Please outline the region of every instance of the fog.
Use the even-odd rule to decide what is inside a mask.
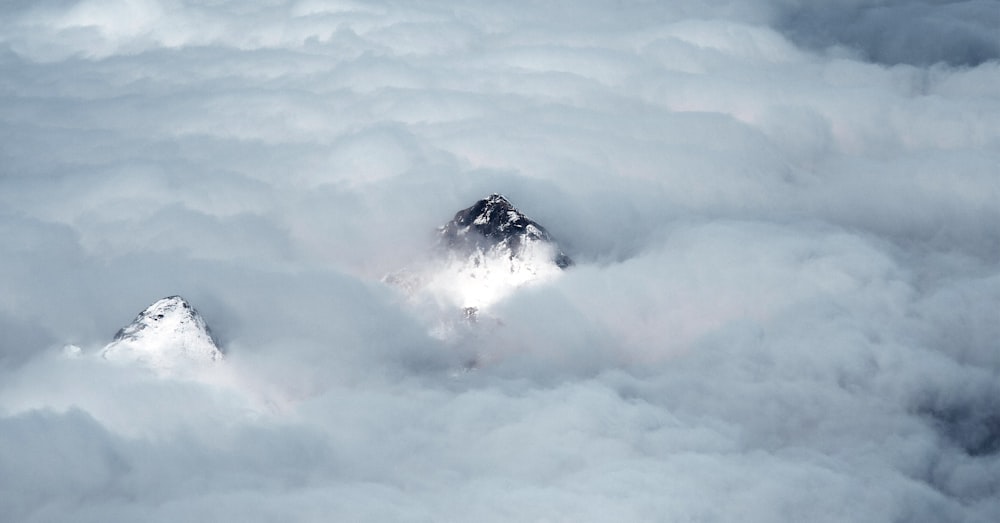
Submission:
[[[0,510],[10,521],[864,521],[991,522],[1000,519],[1000,38],[1000,2],[788,1],[716,2],[369,2],[302,0],[47,0],[5,2],[0,11]],[[455,212],[496,191],[549,231],[575,263],[558,278],[512,292],[472,325],[452,306],[413,301],[382,277],[427,262],[436,232]],[[185,376],[163,376],[140,366],[113,365],[98,356],[115,332],[156,299],[180,293],[202,312],[227,356],[223,364]]]

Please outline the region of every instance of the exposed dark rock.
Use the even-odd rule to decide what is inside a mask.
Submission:
[[[522,214],[505,198],[499,194],[492,195],[457,213],[451,221],[440,229],[441,242],[447,249],[460,251],[495,250],[499,247],[507,247],[511,257],[518,257],[529,242],[543,242],[551,245],[555,248],[554,263],[561,268],[566,268],[573,264],[572,260],[558,248],[555,241],[544,227]]]

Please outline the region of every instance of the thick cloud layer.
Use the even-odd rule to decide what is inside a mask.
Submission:
[[[0,512],[16,521],[943,521],[996,521],[1000,515],[1000,73],[995,30],[998,2],[743,2],[423,3],[324,1],[49,0],[4,3],[0,15]],[[491,192],[500,192],[557,238],[577,264],[558,279],[514,293],[473,326],[448,307],[416,306],[381,278],[423,260],[438,225]],[[95,357],[117,330],[155,299],[180,293],[202,312],[227,354],[225,364],[196,375],[168,377]]]
[[[939,63],[964,66],[973,66],[1000,59],[1000,8],[994,0],[957,1],[953,0],[911,1],[906,0],[855,0],[846,2],[826,3],[791,1],[778,10],[779,27],[797,41],[807,45],[824,48],[834,46],[880,63],[924,65]]]

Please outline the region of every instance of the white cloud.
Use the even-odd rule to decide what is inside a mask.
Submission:
[[[6,3],[0,11],[0,430],[0,512],[19,521],[231,520],[480,521],[742,520],[747,521],[995,521],[1000,513],[1000,406],[997,402],[1000,223],[1000,67],[987,26],[996,2],[841,2],[822,9],[790,2],[583,2],[570,5],[287,1],[59,1]],[[379,279],[424,257],[437,226],[491,192],[500,192],[547,229],[578,264],[553,282],[518,289],[473,327],[412,306]],[[153,300],[181,293],[202,312],[227,351],[225,366],[195,379],[172,379],[104,363],[94,356],[122,325]],[[441,321],[454,329],[443,341],[428,332]],[[923,34],[941,46],[909,45]]]

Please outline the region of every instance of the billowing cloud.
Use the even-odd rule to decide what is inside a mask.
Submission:
[[[1000,358],[997,306],[1000,301],[1000,89],[995,2],[751,2],[422,3],[323,1],[54,0],[6,3],[0,10],[0,466],[0,514],[17,521],[338,520],[361,521],[994,521],[1000,518]],[[474,201],[498,191],[550,232],[576,264],[556,278],[509,293],[472,325],[450,305],[415,303],[381,278],[427,259],[436,229]],[[97,356],[116,331],[157,298],[180,294],[200,310],[226,353],[223,364],[189,376],[162,376],[140,366],[112,365]]]

